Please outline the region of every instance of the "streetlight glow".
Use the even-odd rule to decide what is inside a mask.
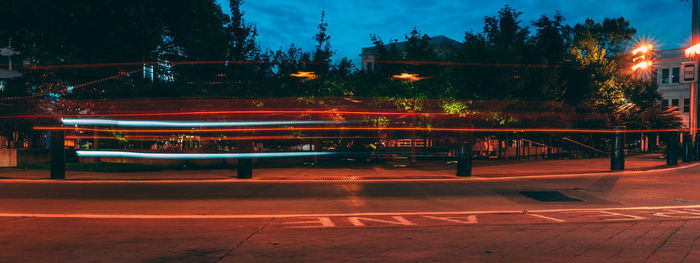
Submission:
[[[700,44],[697,44],[693,46],[686,49],[685,52],[686,57],[693,57],[700,54]]]
[[[654,64],[650,61],[644,61],[642,62],[637,64],[632,67],[632,70],[635,71],[640,69],[644,70],[652,67],[653,65]]]
[[[645,44],[641,46],[632,51],[633,56],[634,55],[638,55],[636,54],[641,53],[645,54],[649,52],[654,49],[654,46],[651,44]]]
[[[401,74],[391,76],[395,79],[401,79],[409,81],[417,81],[423,79],[423,77],[419,77],[419,75],[417,74],[405,73],[401,73]]]
[[[653,64],[653,53],[654,45],[642,42],[631,52],[634,57],[632,60],[633,63],[637,63],[632,67],[632,71],[636,71],[640,70],[645,71],[652,68]]]
[[[299,78],[303,78],[308,80],[317,78],[317,74],[316,76],[315,72],[310,72],[298,71],[300,72],[290,74],[290,76]]]

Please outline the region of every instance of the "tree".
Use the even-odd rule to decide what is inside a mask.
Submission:
[[[597,41],[600,46],[607,51],[608,54],[615,55],[623,53],[628,43],[632,38],[636,32],[636,29],[632,28],[629,21],[622,17],[616,19],[612,18],[605,18],[602,23],[597,23],[592,19],[588,19],[582,24],[577,24],[574,28],[575,36],[573,41],[578,42],[585,41],[591,39]]]
[[[8,22],[0,25],[0,38],[12,38],[15,48],[23,54],[21,58],[32,66],[113,63],[131,63],[126,65],[74,68],[63,70],[24,70],[26,78],[39,94],[67,94],[70,86],[74,87],[72,96],[82,98],[153,96],[171,96],[179,94],[172,89],[159,88],[154,84],[144,81],[141,62],[168,59],[162,62],[181,60],[190,61],[225,60],[228,42],[224,25],[230,20],[213,0],[137,1],[120,1],[110,0],[98,2],[81,0],[57,3],[45,0],[8,0],[1,3],[0,9],[8,9],[5,18]],[[187,66],[166,67],[182,81],[182,85],[208,78],[216,70],[204,70],[196,71]],[[179,90],[192,93],[192,89],[183,88]]]
[[[326,19],[326,14],[324,9],[321,13],[321,20],[317,27],[318,31],[314,38],[316,42],[315,50],[313,53],[313,60],[315,71],[320,74],[326,73],[330,70],[331,58],[334,53],[331,49],[331,45],[330,41],[331,37],[327,32],[328,24],[325,19]]]

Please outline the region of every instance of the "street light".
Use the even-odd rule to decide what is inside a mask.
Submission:
[[[636,64],[632,68],[633,71],[651,69],[653,65],[653,54],[654,46],[651,44],[642,44],[632,51],[632,54],[634,57],[632,62]]]
[[[302,78],[306,80],[309,80],[317,78],[317,74],[316,76],[315,72],[310,72],[298,71],[300,72],[290,74],[290,76],[300,78]]]
[[[696,44],[696,45],[690,47],[685,50],[685,53],[686,57],[691,58],[696,57],[694,56],[700,55],[700,44]]]
[[[402,73],[398,75],[393,75],[392,78],[397,79],[404,80],[412,82],[417,81],[423,79],[423,77],[421,77],[417,74],[406,73]]]

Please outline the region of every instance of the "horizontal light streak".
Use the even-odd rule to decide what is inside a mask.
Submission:
[[[116,151],[75,151],[79,157],[114,157],[133,158],[156,159],[239,159],[262,158],[276,158],[299,157],[333,155],[333,152],[290,152],[268,153],[148,153],[138,152]]]
[[[67,118],[60,120],[66,125],[101,125],[127,127],[232,127],[255,126],[271,126],[294,125],[332,124],[345,123],[347,122],[327,121],[243,121],[221,122],[186,121],[162,121],[140,120],[122,120],[100,119],[72,119]]]
[[[158,61],[128,62],[113,62],[103,63],[81,64],[53,65],[34,65],[22,66],[23,69],[30,70],[54,70],[65,69],[88,68],[121,67],[135,66],[158,65],[176,66],[185,65],[252,65],[275,64],[280,62],[266,61],[238,61],[215,60],[211,61],[172,61],[165,63]],[[570,67],[579,68],[574,66],[564,65],[532,64],[516,64],[469,62],[428,61],[383,60],[378,60],[374,63],[383,64],[421,65],[448,66],[493,67],[505,67],[518,68],[522,67],[539,68],[551,68]],[[306,64],[328,64],[323,62],[303,61]],[[284,64],[291,62],[282,62]]]
[[[347,115],[396,116],[458,116],[469,116],[474,114],[464,113],[427,112],[397,112],[375,111],[345,111],[323,110],[261,110],[257,111],[245,110],[230,110],[228,111],[198,111],[176,112],[144,113],[126,113],[104,114],[82,115],[67,115],[53,114],[0,116],[0,119],[19,118],[58,118],[63,117],[68,118],[91,117],[125,117],[148,116],[189,116],[212,115],[289,115],[310,114],[333,115]]]
[[[590,133],[603,134],[626,133],[643,133],[666,132],[682,132],[689,131],[689,129],[652,129],[644,130],[640,129],[620,130],[592,129],[571,129],[549,128],[435,128],[413,127],[301,127],[279,128],[230,128],[208,129],[127,129],[121,130],[92,128],[70,127],[40,126],[36,126],[33,130],[56,131],[82,131],[105,132],[144,133],[181,133],[204,132],[268,132],[281,131],[285,132],[294,131],[406,131],[461,132],[510,132],[515,133],[520,132],[543,133]]]
[[[368,139],[376,137],[345,136],[321,136],[307,137],[285,136],[249,136],[227,137],[206,137],[184,138],[180,138],[176,136],[127,136],[120,138],[112,136],[66,136],[65,139],[91,139],[110,140],[127,139],[125,140],[142,141],[167,140],[185,140],[192,139],[206,141],[229,141],[252,140],[286,140],[309,139]]]

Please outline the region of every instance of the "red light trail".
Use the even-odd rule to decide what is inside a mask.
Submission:
[[[308,137],[286,136],[249,136],[227,137],[208,137],[186,138],[180,138],[176,136],[128,136],[128,135],[122,138],[106,136],[66,136],[65,139],[89,139],[112,140],[127,139],[125,140],[142,141],[169,140],[173,140],[184,139],[182,140],[193,139],[207,141],[229,141],[252,140],[285,140],[308,139],[369,139],[374,137],[348,136],[318,136]]]
[[[604,134],[627,133],[644,133],[665,132],[688,131],[688,129],[651,129],[645,130],[639,129],[619,131],[620,130],[592,129],[575,129],[553,128],[435,128],[413,127],[311,127],[289,128],[232,128],[210,129],[112,129],[86,128],[70,127],[36,126],[34,130],[53,131],[81,131],[104,132],[145,133],[181,133],[204,132],[263,132],[286,131],[408,131],[461,132],[486,132],[509,133],[525,132],[532,133],[587,133]]]
[[[404,115],[415,116],[459,116],[470,115],[463,113],[426,112],[383,112],[361,111],[345,111],[323,110],[290,110],[286,111],[282,110],[262,110],[258,111],[242,110],[232,110],[228,111],[202,111],[180,112],[141,113],[122,113],[106,114],[84,115],[64,115],[60,114],[40,115],[26,115],[4,116],[0,116],[0,119],[19,118],[55,118],[102,117],[124,117],[147,116],[187,116],[210,115],[225,115],[248,114],[275,114],[279,115],[290,114],[321,114],[336,115],[340,114],[351,115],[371,115],[376,116],[387,115],[400,116]]]
[[[153,65],[165,65],[169,66],[190,65],[244,65],[267,64],[276,64],[280,62],[266,61],[228,61],[223,60],[219,61],[175,61],[166,63],[155,61],[133,62],[118,62],[100,63],[57,65],[37,65],[23,66],[24,69],[31,70],[55,70],[64,69],[87,68],[122,67]],[[374,63],[387,64],[420,65],[451,66],[503,67],[518,68],[522,67],[535,68],[559,68],[563,67],[580,68],[576,66],[560,65],[538,64],[516,64],[494,63],[466,62],[434,61],[415,61],[393,60],[379,60]],[[322,62],[302,61],[306,64],[327,64]],[[290,62],[281,62],[285,64]]]

